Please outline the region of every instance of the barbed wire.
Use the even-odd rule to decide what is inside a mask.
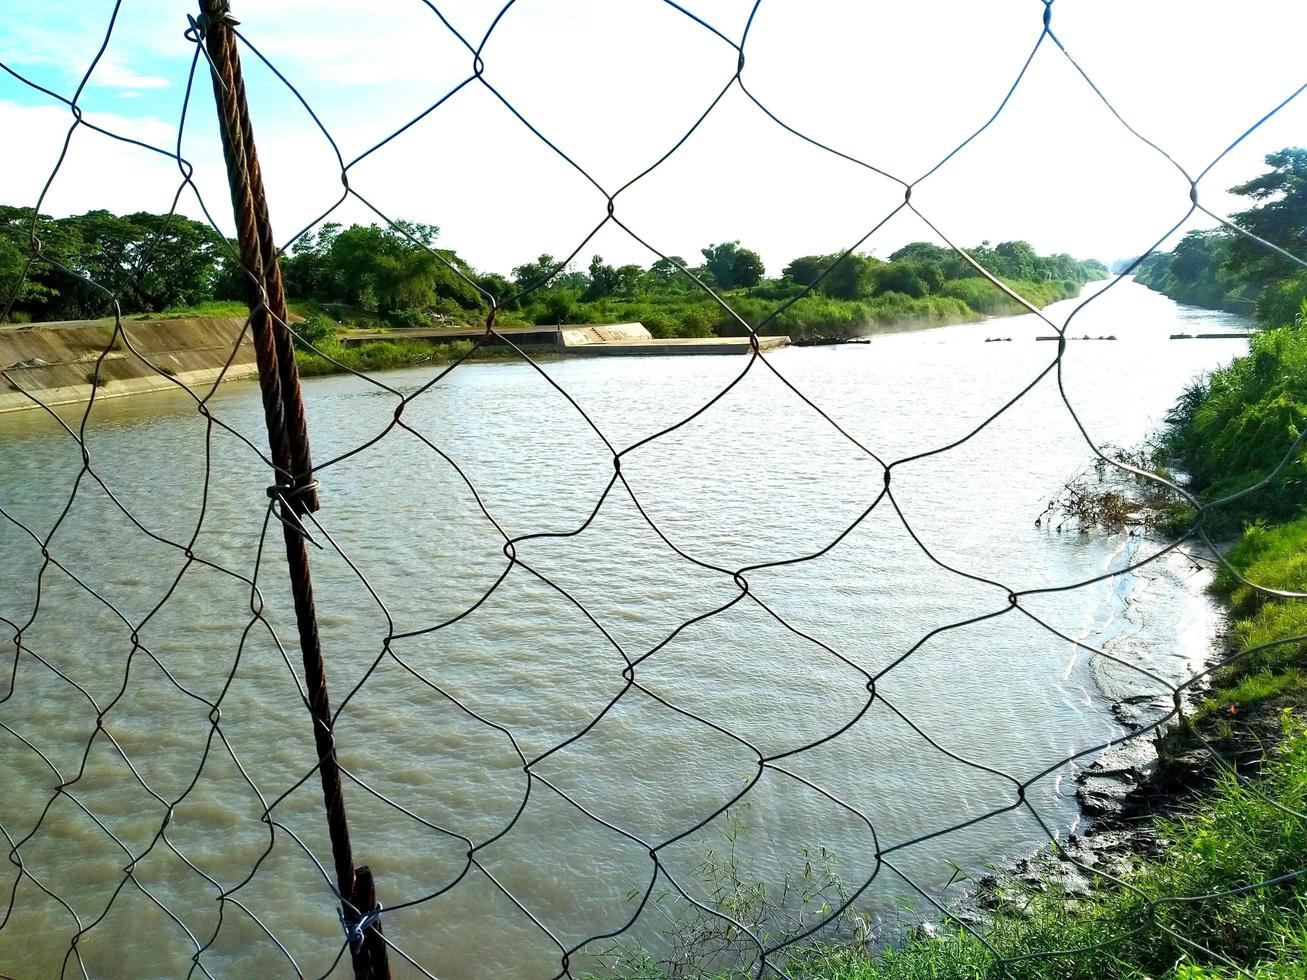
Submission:
[[[18,804],[0,810],[0,825],[15,872],[0,925],[0,936],[47,899],[68,919],[62,962],[36,962],[36,969],[92,975],[83,950],[98,939],[117,949],[143,941],[137,895],[166,918],[165,930],[189,951],[188,975],[248,975],[253,946],[268,946],[293,974],[306,975],[309,958],[334,974],[370,933],[380,938],[409,968],[429,978],[445,968],[438,957],[426,963],[410,943],[406,917],[476,880],[511,909],[510,916],[554,951],[555,977],[574,976],[573,969],[597,944],[623,936],[657,903],[660,883],[681,901],[735,932],[754,952],[748,968],[758,976],[786,976],[786,951],[832,926],[876,884],[886,869],[944,917],[955,916],[936,891],[922,885],[897,859],[897,853],[1012,814],[1029,820],[1056,846],[1060,834],[1031,801],[1031,789],[1078,762],[1112,747],[1146,738],[1185,717],[1186,695],[1215,671],[1261,651],[1304,640],[1301,635],[1252,646],[1177,681],[1074,637],[1028,607],[1034,596],[1072,592],[1120,578],[1200,540],[1237,581],[1266,596],[1300,600],[1306,595],[1249,582],[1212,546],[1207,517],[1268,484],[1301,452],[1307,430],[1257,484],[1205,503],[1179,484],[1110,455],[1091,434],[1068,393],[1063,373],[1069,324],[1198,213],[1306,268],[1307,262],[1235,225],[1200,202],[1199,184],[1222,159],[1306,90],[1298,88],[1236,138],[1195,176],[1129,123],[1064,45],[1054,29],[1054,0],[1043,0],[1030,53],[990,115],[928,170],[912,181],[813,137],[783,119],[747,87],[745,49],[762,0],[756,0],[738,40],[671,0],[662,1],[738,55],[735,71],[698,116],[661,156],[610,191],[485,77],[482,52],[516,0],[504,3],[479,41],[468,40],[430,0],[416,0],[431,14],[433,30],[454,37],[471,59],[471,71],[432,103],[349,161],[303,90],[211,2],[204,16],[191,16],[184,38],[194,45],[173,147],[157,146],[87,120],[80,101],[113,40],[123,0],[115,1],[94,57],[70,97],[0,62],[10,78],[68,109],[73,119],[36,201],[20,282],[4,297],[3,321],[26,279],[40,265],[98,292],[112,311],[112,336],[93,364],[85,409],[71,424],[34,390],[26,390],[15,373],[0,369],[0,376],[40,408],[77,450],[78,467],[47,530],[23,516],[6,488],[0,517],[39,556],[29,609],[16,619],[0,618],[13,635],[8,688],[0,698],[0,731],[8,738],[3,759],[16,773],[34,764],[49,795],[32,820],[16,825]],[[180,177],[167,217],[173,219],[187,195],[230,250],[220,224],[195,183],[195,166],[182,155],[197,74],[210,73],[220,97],[234,82],[205,45],[215,28],[272,72],[323,135],[336,162],[342,189],[335,201],[279,247],[283,253],[301,242],[352,198],[385,226],[425,250],[486,301],[485,329],[468,350],[409,392],[336,360],[299,333],[267,289],[269,268],[252,268],[244,252],[229,252],[251,287],[251,313],[217,376],[204,390],[171,375],[134,339],[118,298],[147,272],[165,220],[125,281],[102,283],[66,265],[43,246],[41,207],[61,173],[79,130],[93,131],[143,153],[175,161]],[[1057,333],[1054,357],[997,408],[961,434],[888,462],[785,374],[758,337],[889,222],[906,211],[919,219],[979,275]],[[914,190],[952,161],[1003,114],[1038,53],[1051,44],[1130,137],[1164,158],[1187,180],[1190,206],[1183,216],[1103,289],[1079,302],[1060,326],[956,243],[913,199]],[[1085,579],[1024,590],[937,557],[907,516],[895,494],[895,471],[913,462],[952,452],[977,437],[1051,376],[1061,402],[1093,457],[1130,475],[1165,489],[1193,508],[1189,527],[1143,556]],[[710,118],[733,87],[783,132],[900,187],[903,199],[838,254],[812,282],[751,324],[708,284],[618,216],[618,197],[667,162]],[[542,289],[609,225],[672,266],[750,339],[744,366],[695,408],[626,446],[613,438],[550,367],[496,328],[497,314]],[[880,471],[881,481],[852,519],[803,552],[732,567],[695,554],[655,517],[624,469],[624,460],[709,414],[750,376],[763,371]],[[542,145],[589,183],[603,200],[598,222],[558,263],[501,298],[391,217],[353,184],[352,172],[366,158],[387,149],[396,138],[478,85]],[[938,637],[1019,613],[1021,620],[1151,683],[1171,705],[1161,716],[1124,734],[1046,760],[1032,777],[976,761],[911,719],[905,707],[890,700],[880,684]],[[415,628],[401,628],[381,592],[342,541],[343,523],[331,526],[299,493],[317,476],[359,456],[383,451],[402,432],[454,475],[504,559],[492,582],[453,615]],[[567,404],[601,446],[613,470],[580,522],[565,529],[510,533],[463,464],[405,414],[489,343],[510,351],[538,381]],[[431,636],[482,612],[514,573],[525,576],[585,621],[587,631],[612,656],[618,689],[566,736],[542,749],[461,696],[431,668],[397,652],[395,644]],[[793,785],[866,828],[873,867],[815,922],[787,935],[771,935],[699,896],[666,856],[747,801],[766,777]],[[793,622],[759,594],[750,576],[823,558],[885,508],[928,562],[993,599],[981,612],[938,625],[875,670]],[[638,671],[688,630],[734,609],[754,609],[799,642],[855,675],[853,712],[826,720],[831,727],[783,751],[765,751],[755,740],[663,694]],[[415,697],[448,707],[505,746],[515,761],[508,818],[474,837],[398,799],[382,782],[338,759],[331,738],[382,670],[393,667],[418,687]],[[687,724],[700,738],[725,740],[752,771],[717,800],[658,837],[621,825],[546,768],[572,751],[586,751],[597,729],[620,706],[643,703],[670,724]],[[243,344],[260,336],[259,320],[279,340],[284,367],[291,338],[394,402],[392,416],[363,440],[310,467],[286,446],[263,450],[238,422],[223,418],[212,403]],[[168,533],[129,502],[92,451],[91,424],[105,361],[118,344],[193,400],[201,423],[203,452],[193,521],[182,534]],[[625,643],[576,591],[524,558],[524,545],[578,538],[596,528],[602,509],[623,496],[665,550],[728,588],[730,598],[685,619],[648,646]],[[918,827],[901,840],[884,839],[871,814],[786,764],[850,733],[878,702],[939,756],[994,777],[1008,787],[987,809],[933,831]],[[513,837],[534,794],[555,799],[593,825],[640,851],[649,862],[617,929],[594,924],[575,942],[495,870],[486,850]],[[280,523],[287,538],[310,544],[339,563],[383,625],[360,669],[350,660],[343,696],[325,716],[281,641],[263,592],[280,565],[265,570],[268,530]],[[318,856],[324,844],[314,807],[299,791],[336,768],[349,794],[378,806],[421,834],[425,846],[455,846],[461,854],[454,872],[417,890],[398,894],[383,878],[384,903],[355,904],[333,835],[334,876]],[[259,645],[284,667],[320,741],[308,766],[285,785],[263,771],[286,772],[286,762],[239,753],[228,734],[233,724],[273,726],[269,715],[235,721],[224,707]],[[105,511],[169,557],[168,573],[138,614],[139,597],[95,585],[79,567],[86,556],[63,550],[62,533],[77,508],[94,491],[108,503]],[[144,640],[182,589],[204,574],[243,596],[244,609],[228,659],[184,667]],[[155,787],[125,746],[150,705],[131,693],[134,672],[153,667],[164,682],[201,711],[207,725],[196,757],[167,750],[170,765],[189,776],[175,793]],[[259,826],[254,854],[220,871],[173,838],[188,821],[177,817],[223,759],[238,775],[241,805],[229,803],[221,820],[242,825],[248,812]],[[68,618],[68,588],[114,622],[107,663],[119,672],[105,690],[82,681],[56,650],[40,650],[43,627]],[[209,517],[219,467],[241,466],[239,491],[251,488],[259,476],[275,488],[269,491],[246,570],[213,536]],[[1161,929],[1177,942],[1243,975],[1252,975],[1231,960],[1172,929],[1155,916],[1160,904],[1194,904],[1294,882],[1307,868],[1257,883],[1232,883],[1230,890],[1184,898],[1150,896],[1129,879],[1069,854],[1062,855],[1088,877],[1133,893],[1142,903],[1140,930]],[[74,883],[59,889],[33,855],[66,836],[67,808],[86,818],[110,846],[106,854],[69,854],[111,887],[101,907]],[[96,809],[96,761],[108,750],[147,799],[138,816],[147,827],[129,834]],[[302,914],[280,928],[240,893],[278,878],[279,841],[288,840],[313,879],[294,876],[283,901]],[[52,749],[52,736],[30,715],[48,673],[58,691],[54,706],[63,715],[89,711],[86,737]],[[182,904],[151,888],[140,871],[160,854],[177,861],[210,904]],[[984,929],[957,919],[993,955],[993,971],[1012,977],[1009,967],[1027,959],[1070,957],[1119,941],[1120,935],[1077,949],[1052,949],[1005,956],[986,937]],[[1238,775],[1238,768],[1198,732],[1195,733],[1217,766]],[[320,926],[338,917],[344,933],[325,951]],[[157,459],[159,472],[134,475],[147,487],[167,480],[168,460]],[[254,931],[230,950],[224,946],[225,932],[252,925]],[[348,757],[367,763],[370,741],[344,747]],[[374,854],[396,841],[358,840],[358,849]],[[131,902],[131,920],[114,914]],[[33,888],[45,898],[24,900]]]

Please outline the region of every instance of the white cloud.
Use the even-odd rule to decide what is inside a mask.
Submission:
[[[68,152],[42,204],[42,212],[59,216],[103,208],[120,214],[146,210],[167,212],[182,178],[176,162],[169,157],[116,140],[79,125],[69,143]],[[20,134],[26,152],[11,154],[7,157],[2,203],[34,206],[59,157],[65,138],[74,121],[68,110],[55,106],[30,106],[0,100],[0,130]],[[168,150],[176,140],[175,125],[160,120],[91,112],[84,117],[86,121],[126,137]],[[197,180],[208,199],[217,202],[216,217],[225,220],[226,188],[215,184],[215,175],[220,176],[220,153],[215,140],[199,137],[186,150],[194,155],[199,170]],[[202,217],[191,194],[184,195],[179,210],[192,217]]]
[[[802,4],[762,4],[749,37],[744,82],[778,116],[815,138],[910,180],[921,174],[992,114],[1041,30],[1040,0],[994,3],[850,4],[843,0],[807,0]],[[1110,260],[1151,245],[1188,207],[1188,186],[1172,167],[1123,128],[1048,40],[1000,120],[917,189],[912,202],[960,244],[1023,237],[1045,251],[1065,250]],[[522,1],[507,12],[485,50],[485,76],[539,129],[611,191],[637,175],[680,137],[735,70],[731,47],[659,0],[568,0],[560,4]],[[1299,0],[1266,0],[1255,18],[1218,0],[1058,0],[1052,25],[1129,122],[1195,173],[1296,85],[1307,9]],[[735,89],[672,158],[617,197],[617,215],[660,250],[692,258],[707,243],[734,237],[761,251],[773,273],[796,254],[833,251],[851,244],[902,199],[901,187],[787,134]],[[479,267],[505,270],[544,251],[565,255],[606,215],[605,198],[476,82],[351,171],[351,183],[389,214],[439,224],[444,243]],[[242,30],[299,86],[351,159],[425,109],[471,72],[471,55],[417,0],[381,0],[364,8],[344,0],[285,0],[241,9]],[[340,193],[338,166],[325,140],[285,88],[247,52],[246,71],[275,224],[285,238],[325,210]],[[153,0],[124,9],[104,78],[151,113],[161,111],[140,78],[180,83],[191,54],[175,4]],[[71,162],[51,198],[88,205],[167,198],[174,181],[79,136],[76,156],[103,153],[112,175]],[[1264,153],[1302,140],[1306,98],[1252,136],[1202,181],[1203,200],[1221,214],[1242,205],[1223,190],[1259,171]],[[216,216],[228,220],[208,85],[202,77],[187,124],[187,153],[196,157]],[[500,4],[452,0],[440,8],[475,45]],[[884,254],[931,232],[911,214],[890,222],[862,247]],[[650,261],[649,252],[611,225],[581,255],[598,251],[611,261]],[[22,167],[53,161],[67,124],[66,113],[57,127],[31,128]],[[749,14],[746,0],[720,0],[694,9],[735,37]],[[170,146],[176,123],[132,119],[124,104],[122,126],[144,125]],[[370,220],[363,206],[349,201],[333,218]],[[94,50],[43,54],[83,65]]]
[[[171,83],[166,79],[158,76],[138,74],[120,63],[118,56],[107,53],[105,57],[98,63],[90,83],[103,88],[136,90],[149,89],[161,89],[169,87]]]

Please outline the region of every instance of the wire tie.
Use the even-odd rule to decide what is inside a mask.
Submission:
[[[190,27],[185,33],[187,40],[198,43],[206,39],[208,28],[215,23],[223,23],[230,27],[237,27],[240,23],[229,10],[215,17],[211,17],[203,12],[197,17],[188,13],[187,17]]]
[[[317,490],[320,485],[316,478],[301,482],[297,480],[290,483],[275,483],[266,488],[267,495],[270,499],[283,501],[288,503],[298,497]]]
[[[374,926],[379,920],[384,907],[378,902],[370,911],[362,915],[356,920],[347,919],[343,911],[339,907],[337,911],[340,922],[351,950],[356,951],[363,945],[366,931]]]
[[[316,490],[319,485],[315,478],[303,483],[285,484],[274,484],[266,488],[266,492],[273,504],[273,512],[279,521],[299,534],[309,543],[320,550],[326,550],[312,537],[297,511],[289,502],[299,496]],[[279,503],[280,507],[275,506]]]

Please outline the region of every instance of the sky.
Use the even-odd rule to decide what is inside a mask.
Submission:
[[[604,222],[611,192],[615,216],[646,243],[609,221],[580,249],[579,267],[599,253],[609,262],[650,264],[659,252],[696,259],[705,244],[736,239],[759,252],[773,276],[794,256],[843,250],[876,229],[858,249],[885,257],[906,242],[941,239],[910,211],[881,223],[904,198],[903,184],[788,133],[756,103],[796,131],[908,183],[917,181],[994,114],[1041,36],[1043,0],[759,0],[618,0],[518,0],[503,12],[483,48],[481,81],[456,30],[476,49],[503,6],[501,0],[232,0],[242,33],[302,94],[338,145],[358,195],[341,204],[341,162],[292,92],[247,48],[241,52],[274,226],[283,242],[319,221],[379,221],[374,212],[440,226],[440,242],[481,270],[504,272],[543,253],[566,257]],[[1111,261],[1151,248],[1189,208],[1189,184],[1174,165],[1123,127],[1051,37],[1044,37],[1011,99],[991,126],[913,189],[912,202],[944,236],[961,245],[1025,238],[1039,250]],[[1196,176],[1239,136],[1307,80],[1301,49],[1307,30],[1307,2],[1289,0],[1053,0],[1050,23],[1057,37],[1128,124]],[[208,70],[202,59],[181,126],[195,45],[185,38],[190,0],[122,0],[107,50],[78,100],[85,121],[173,152],[179,139],[209,213],[225,232],[232,230]],[[57,217],[101,207],[119,213],[169,210],[182,180],[175,160],[78,127],[41,209]],[[72,97],[115,11],[112,0],[0,0],[0,63],[60,95]],[[0,204],[35,205],[74,120],[68,106],[0,73]],[[1225,190],[1261,172],[1266,152],[1307,142],[1307,92],[1259,128],[1200,181],[1201,200],[1220,215],[1248,206]],[[189,189],[176,205],[183,214],[204,217]],[[652,171],[646,172],[712,107],[697,130]],[[413,126],[369,155],[367,150],[430,108]],[[732,85],[745,26],[743,87]]]

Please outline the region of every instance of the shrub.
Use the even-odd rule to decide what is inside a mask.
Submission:
[[[382,314],[382,321],[391,326],[403,328],[415,328],[430,327],[433,323],[432,317],[420,310],[407,308],[391,310]],[[457,304],[453,305],[457,308]]]
[[[1256,304],[1256,317],[1259,322],[1270,325],[1280,325],[1293,324],[1307,307],[1307,271],[1268,286]]]
[[[308,345],[321,350],[327,347],[335,347],[338,336],[338,329],[335,323],[325,315],[315,313],[310,315],[306,320],[294,327],[295,345],[298,349],[306,349]]]
[[[1212,500],[1255,485],[1280,464],[1307,420],[1307,330],[1283,327],[1256,335],[1250,340],[1250,351],[1187,392],[1171,416],[1167,446],[1181,457],[1197,489]],[[1220,533],[1238,528],[1241,521],[1257,514],[1274,520],[1295,517],[1307,499],[1307,455],[1300,449],[1268,486],[1210,515],[1208,527]]]

